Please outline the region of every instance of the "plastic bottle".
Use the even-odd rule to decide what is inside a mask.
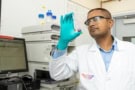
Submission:
[[[42,25],[45,23],[44,20],[44,16],[45,18],[44,14],[40,13],[39,15],[38,13],[38,18],[41,26]]]
[[[52,20],[52,11],[50,10],[49,9],[46,13],[46,23],[50,23]]]
[[[58,24],[57,21],[57,17],[54,15],[52,15],[52,24]]]

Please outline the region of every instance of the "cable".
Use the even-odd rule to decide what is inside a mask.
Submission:
[[[25,89],[26,90],[28,90],[25,83],[22,79],[23,78],[20,78],[21,82],[22,82]]]

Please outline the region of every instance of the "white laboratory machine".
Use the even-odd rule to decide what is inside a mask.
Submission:
[[[36,70],[42,70],[44,73],[44,75],[42,76],[46,76],[45,72],[48,71],[48,63],[51,59],[50,53],[51,49],[55,46],[58,41],[59,37],[59,28],[61,28],[57,25],[45,24],[46,25],[41,25],[29,26],[22,28],[22,36],[25,38],[28,57],[29,67],[29,72],[34,78],[34,74]],[[41,89],[39,90],[75,90],[77,84],[77,80],[75,79],[71,79],[62,81],[58,82],[52,83],[47,83],[41,82]],[[68,48],[69,53],[75,47],[74,42],[72,42]],[[37,74],[41,74],[43,73],[39,73]],[[39,75],[37,76],[41,76],[43,75]],[[44,79],[46,77],[43,77],[43,78]]]

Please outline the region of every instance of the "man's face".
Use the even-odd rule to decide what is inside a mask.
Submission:
[[[99,10],[94,10],[96,11],[93,11],[89,13],[87,18],[89,19],[88,28],[89,32],[92,37],[96,39],[97,38],[105,37],[106,35],[110,35],[111,33],[111,28],[113,25],[113,20],[108,17],[107,16],[106,14]]]

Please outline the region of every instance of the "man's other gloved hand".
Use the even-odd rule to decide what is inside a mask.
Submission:
[[[81,31],[75,31],[74,25],[73,14],[74,13],[70,13],[68,14],[64,15],[66,16],[61,16],[60,23],[60,37],[57,45],[57,49],[61,50],[65,50],[67,47],[69,42],[73,40],[81,34]]]

